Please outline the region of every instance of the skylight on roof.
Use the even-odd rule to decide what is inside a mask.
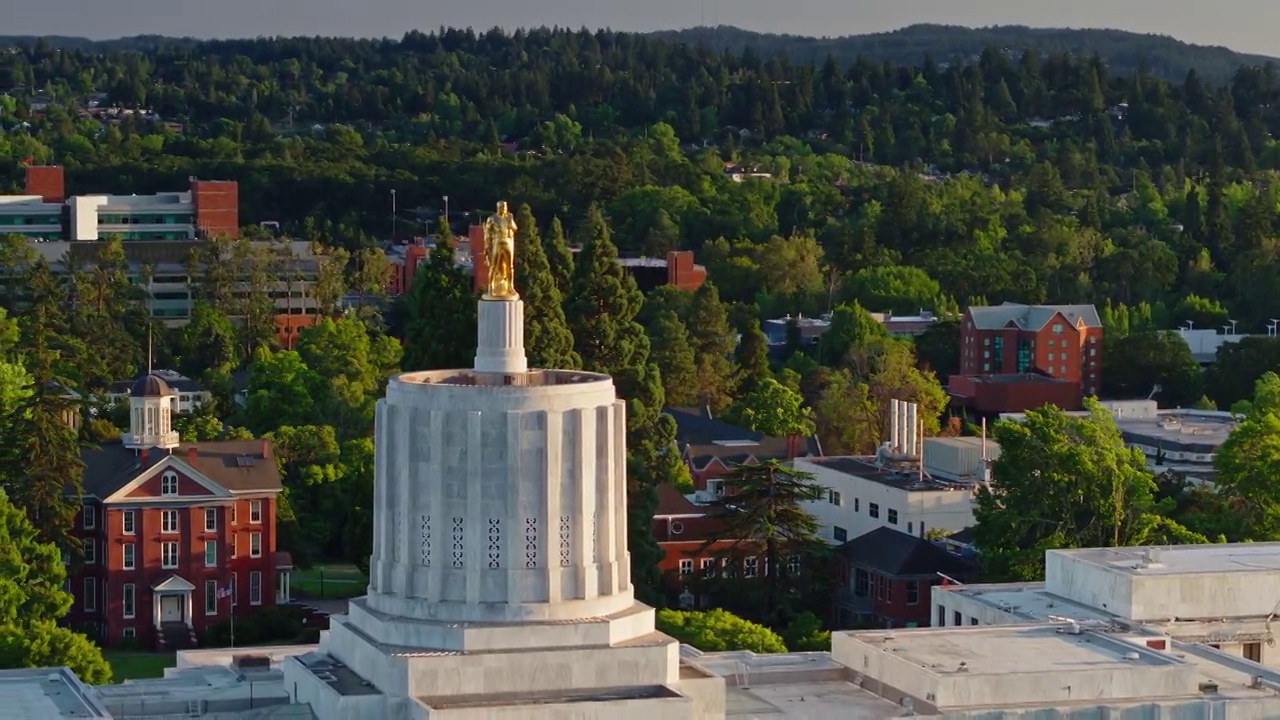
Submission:
[[[759,441],[748,439],[735,439],[731,440],[716,440],[713,444],[724,447],[751,447],[759,445]]]

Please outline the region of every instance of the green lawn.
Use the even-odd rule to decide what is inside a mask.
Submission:
[[[325,598],[351,598],[366,594],[368,581],[367,577],[354,566],[346,564],[329,564],[315,566],[307,570],[293,570],[290,580],[290,586],[294,594],[300,597]]]
[[[171,652],[153,653],[133,651],[122,651],[104,650],[103,655],[110,665],[113,673],[113,682],[118,683],[131,679],[163,678],[165,668],[175,667],[175,653]]]

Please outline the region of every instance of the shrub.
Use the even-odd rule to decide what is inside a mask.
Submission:
[[[656,625],[659,630],[684,643],[704,651],[748,650],[759,653],[777,653],[786,652],[787,648],[780,636],[765,626],[745,620],[724,610],[718,609],[707,611],[677,611],[664,609],[657,612]]]

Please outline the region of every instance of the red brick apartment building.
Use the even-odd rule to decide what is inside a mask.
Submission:
[[[1091,305],[1027,305],[1007,303],[998,306],[972,307],[965,311],[960,334],[960,372],[950,379],[948,390],[954,402],[982,414],[1025,411],[1051,403],[1068,410],[1079,409],[1083,396],[1096,394],[1100,383],[1103,327],[1095,307]]]
[[[664,554],[659,562],[663,588],[674,605],[685,590],[697,592],[700,579],[733,578],[748,579],[765,577],[769,571],[763,550],[756,543],[742,542],[720,537],[722,530],[720,521],[710,515],[708,507],[693,503],[676,488],[665,484],[657,487],[658,505],[652,523],[653,536]],[[799,556],[783,558],[792,574],[799,571]],[[704,596],[699,599],[699,606],[708,606],[711,598]]]
[[[82,510],[75,530],[84,547],[83,563],[68,574],[68,590],[75,599],[66,622],[95,634],[108,644],[135,637],[146,647],[178,649],[195,644],[198,633],[232,613],[241,616],[288,599],[291,561],[287,553],[276,553],[276,504],[282,485],[269,440],[181,443],[170,425],[174,392],[156,375],[140,377],[131,390],[131,429],[119,441],[84,451]]]
[[[840,546],[837,551],[844,560],[836,602],[839,626],[891,628],[930,626],[931,587],[946,583],[944,576],[962,582],[969,581],[976,569],[974,563],[927,540],[887,527],[879,527]]]

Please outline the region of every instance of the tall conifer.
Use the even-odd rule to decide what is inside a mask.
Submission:
[[[650,327],[651,345],[651,357],[661,373],[666,405],[670,407],[687,407],[697,403],[697,371],[695,355],[689,340],[689,332],[673,310],[663,310]]]
[[[572,278],[572,293],[567,304],[567,319],[585,370],[612,375],[620,396],[627,402],[629,525],[632,529],[649,526],[656,501],[655,487],[662,482],[680,483],[680,477],[673,474],[667,453],[675,453],[674,422],[662,416],[664,393],[659,370],[651,360],[649,339],[636,319],[644,300],[633,279],[622,267],[601,210],[593,204],[580,230],[583,248]],[[661,554],[651,533],[636,530],[630,533],[632,574],[641,599],[655,597],[653,569]]]
[[[562,296],[566,298],[572,293],[571,283],[575,265],[575,260],[565,235],[562,224],[558,217],[553,217],[546,236],[543,240],[543,245],[551,273]]]
[[[402,365],[406,371],[471,367],[474,361],[473,352],[477,335],[477,304],[470,277],[454,264],[454,251],[447,227],[442,226],[442,233],[426,262],[419,265],[411,282],[405,309],[406,318],[404,351]]]
[[[565,317],[562,295],[557,285],[540,238],[535,219],[528,204],[522,204],[517,212],[516,271],[516,287],[525,305],[525,348],[530,366],[538,368],[575,369],[581,366],[581,359],[573,349],[574,342]]]

